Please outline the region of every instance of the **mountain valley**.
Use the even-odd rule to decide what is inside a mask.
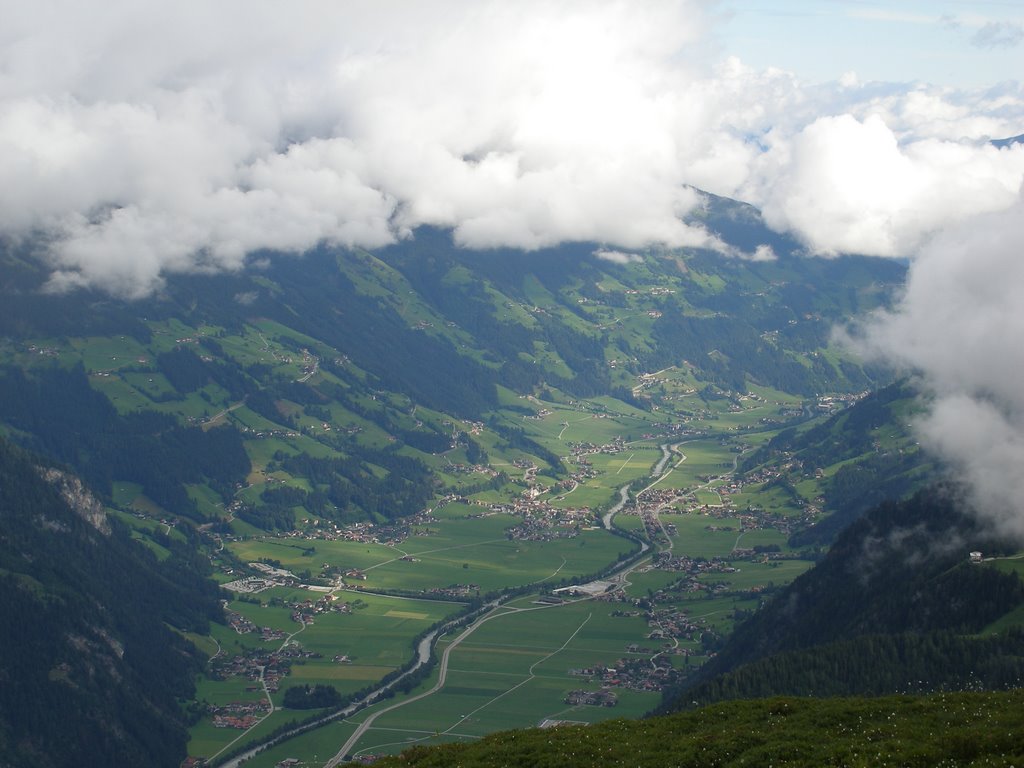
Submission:
[[[135,621],[89,630],[126,647],[141,624],[174,630],[155,643],[192,660],[168,667],[181,715],[163,715],[183,760],[271,767],[293,757],[308,765],[398,752],[407,746],[477,740],[495,731],[561,723],[593,723],[741,695],[885,693],[888,687],[816,688],[758,664],[864,634],[922,630],[869,612],[845,629],[832,606],[816,620],[835,633],[812,637],[778,613],[829,571],[838,551],[856,550],[859,519],[885,527],[891,507],[862,516],[885,500],[907,499],[936,482],[942,467],[921,451],[910,428],[921,406],[911,385],[859,360],[833,338],[833,328],[890,303],[905,274],[899,262],[855,257],[808,259],[796,243],[769,232],[751,207],[710,196],[701,217],[733,254],[681,248],[624,253],[585,243],[526,252],[458,249],[447,231],[423,227],[407,240],[375,251],[320,248],[298,259],[278,255],[239,273],[172,278],[155,297],[128,302],[84,290],[61,296],[39,293],[44,275],[32,259],[12,248],[4,254],[0,362],[0,423],[10,451],[77,476],[95,495],[131,570],[192,572],[177,588],[193,593],[201,619],[185,614],[140,577],[137,588],[159,603],[156,619],[133,609]],[[966,537],[914,585],[923,594],[948,593],[947,571],[979,574],[965,601],[1002,585],[985,615],[955,623],[934,605],[926,630],[961,635],[1019,626],[1021,593],[1014,560],[966,564],[973,546],[1004,558],[1015,554]],[[976,657],[1002,665],[987,687],[1016,679],[1020,638],[985,651],[942,635],[946,659]],[[56,655],[43,689],[82,688],[83,671],[61,667]],[[7,736],[2,758],[17,766],[38,748]],[[50,631],[69,651],[84,631],[70,622]],[[5,564],[11,595],[39,576]],[[775,260],[748,258],[761,243],[771,243]],[[27,562],[42,556],[31,542],[19,545]],[[964,686],[952,677],[918,691]],[[56,753],[37,765],[72,765]],[[713,687],[709,672],[733,674]],[[416,650],[440,629],[434,648]]]

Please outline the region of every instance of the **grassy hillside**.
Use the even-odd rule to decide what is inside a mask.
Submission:
[[[591,726],[565,725],[553,728],[497,733],[471,744],[418,747],[375,764],[385,768],[512,768],[516,766],[574,768],[625,766],[632,768],[766,766],[917,766],[1020,765],[1024,757],[1024,724],[1018,716],[1024,706],[1024,690],[1001,693],[964,693],[858,699],[841,698],[822,700],[787,698],[723,703],[690,712],[638,721],[617,720]]]

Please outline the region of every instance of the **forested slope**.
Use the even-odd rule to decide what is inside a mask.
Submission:
[[[194,647],[170,627],[203,632],[211,618],[219,615],[216,587],[203,578],[207,566],[190,545],[172,545],[172,556],[161,562],[130,537],[71,474],[41,467],[37,461],[0,438],[0,653],[0,765],[39,768],[93,764],[176,766],[184,750],[186,735],[182,703],[193,695],[193,678],[199,664]]]

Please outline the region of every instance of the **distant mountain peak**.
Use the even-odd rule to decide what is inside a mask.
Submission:
[[[991,140],[990,144],[998,148],[1010,147],[1017,144],[1024,144],[1024,133],[1016,136],[1002,139]]]

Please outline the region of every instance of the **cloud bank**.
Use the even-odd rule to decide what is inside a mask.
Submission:
[[[0,232],[9,237],[46,236],[54,291],[91,285],[128,298],[150,294],[167,274],[240,269],[253,251],[301,252],[321,243],[373,247],[407,236],[420,224],[451,227],[462,246],[535,248],[564,241],[592,241],[625,251],[653,245],[721,248],[707,232],[682,218],[702,202],[692,186],[762,206],[770,226],[795,233],[813,253],[856,252],[905,257],[947,223],[1011,205],[1024,177],[1024,148],[992,149],[983,139],[1018,134],[1024,117],[1024,91],[1015,83],[983,92],[957,92],[936,87],[859,84],[853,75],[836,84],[809,87],[787,72],[751,70],[715,47],[713,5],[697,0],[656,0],[637,8],[615,0],[380,2],[369,4],[304,0],[287,9],[263,0],[204,3],[112,0],[100,11],[66,0],[7,8],[0,46]]]
[[[648,245],[712,248],[740,258],[772,259],[771,248],[735,255],[687,216],[703,203],[696,188],[754,203],[772,228],[793,233],[812,255],[851,253],[914,259],[905,299],[897,309],[865,326],[859,343],[871,354],[918,373],[934,398],[920,426],[922,441],[963,472],[981,508],[1005,530],[1024,538],[1024,519],[1012,506],[1024,495],[1023,313],[1018,300],[1024,291],[1024,145],[995,148],[987,139],[1019,135],[1024,123],[1024,87],[1011,81],[973,92],[922,84],[863,83],[851,72],[835,83],[807,84],[788,71],[751,69],[716,45],[716,5],[702,0],[651,0],[642,6],[617,0],[376,0],[301,0],[285,8],[267,0],[182,1],[110,0],[100,7],[71,0],[46,0],[5,5],[0,55],[0,237],[44,243],[52,291],[91,287],[129,298],[151,295],[168,275],[242,269],[255,252],[300,253],[322,243],[374,247],[408,236],[421,224],[450,227],[461,246],[532,248],[566,241],[598,242],[595,257],[624,263]],[[973,43],[990,49],[1017,46],[1022,41],[1019,23],[993,21],[978,28]]]
[[[905,296],[894,313],[881,314],[862,326],[857,340],[862,350],[918,376],[930,400],[929,409],[916,426],[923,444],[943,457],[967,482],[979,510],[1003,532],[1024,542],[1024,516],[1020,501],[1024,496],[1024,351],[1024,312],[1020,301],[1024,284],[1024,199],[998,214],[989,214],[948,230],[928,245],[912,266]]]

